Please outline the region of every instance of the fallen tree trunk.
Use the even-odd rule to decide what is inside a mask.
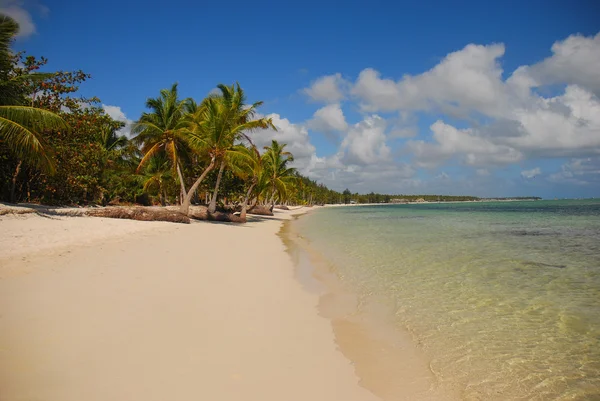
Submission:
[[[173,211],[164,209],[160,209],[140,207],[129,208],[125,207],[107,207],[105,208],[91,209],[86,212],[86,215],[94,217],[116,218],[143,221],[164,221],[178,223],[189,224],[191,219],[187,216],[177,211]]]
[[[241,223],[245,223],[246,219],[239,216],[231,213],[216,212],[214,213],[210,213],[209,216],[209,220],[213,221],[226,222]]]
[[[245,223],[246,219],[232,213],[226,212],[218,212],[212,213],[208,212],[208,208],[204,206],[191,206],[188,215],[191,218],[196,220],[207,221],[231,222],[238,223]]]
[[[256,205],[247,211],[248,214],[259,215],[269,216],[273,216],[273,213],[270,207],[260,205]]]

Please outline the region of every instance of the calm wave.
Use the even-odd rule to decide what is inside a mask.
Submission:
[[[579,400],[600,399],[600,200],[361,206],[323,209],[300,219],[294,229],[311,242],[311,247],[330,263],[346,286],[365,299],[376,298],[392,305],[395,313],[391,318],[399,330],[409,330],[431,360],[431,367],[441,383],[459,388],[464,399],[499,400],[538,399]]]

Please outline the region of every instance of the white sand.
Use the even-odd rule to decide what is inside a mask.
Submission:
[[[88,401],[151,400],[337,401],[377,400],[370,392],[359,386],[352,364],[337,350],[330,322],[316,313],[317,295],[306,292],[294,278],[293,266],[277,234],[281,221],[267,219],[242,226],[202,223],[188,225],[76,217],[52,219],[29,215],[0,217],[0,400]],[[278,216],[285,218],[291,213],[278,212]]]

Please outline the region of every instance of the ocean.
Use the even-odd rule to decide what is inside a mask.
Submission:
[[[334,207],[319,209],[293,222],[290,235],[302,240],[312,256],[334,276],[344,290],[356,295],[356,314],[369,314],[372,309],[363,306],[377,304],[387,311],[379,319],[399,336],[408,334],[427,361],[437,387],[451,389],[464,400],[600,400],[600,200],[560,200],[550,201],[451,203]]]

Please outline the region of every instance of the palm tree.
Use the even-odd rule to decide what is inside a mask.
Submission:
[[[285,151],[286,144],[280,145],[276,140],[272,140],[271,147],[265,147],[266,152],[263,155],[263,162],[265,173],[269,183],[270,191],[267,195],[267,201],[270,201],[272,211],[277,198],[282,202],[287,196],[289,186],[296,181],[295,173],[296,169],[287,165],[294,160],[293,155],[289,152]]]
[[[240,146],[242,142],[252,143],[247,133],[258,129],[275,128],[270,118],[253,119],[256,113],[255,109],[262,103],[258,102],[250,106],[243,106],[245,97],[239,84],[231,87],[219,85],[222,94],[218,96],[209,96],[198,106],[194,112],[188,115],[188,144],[195,153],[209,163],[187,193],[182,204],[181,213],[188,213],[192,196],[206,176],[211,171],[219,164],[221,173],[225,166],[233,166],[248,158],[248,154]],[[212,213],[216,210],[216,195],[221,178],[217,176],[217,183],[208,211]]]
[[[23,161],[31,163],[46,172],[51,173],[55,172],[55,164],[52,157],[52,153],[49,146],[41,135],[44,130],[69,130],[68,124],[59,116],[49,111],[33,107],[22,106],[23,97],[17,86],[10,78],[9,74],[12,64],[10,48],[10,41],[18,32],[19,26],[12,18],[0,14],[0,143],[4,143],[17,158],[18,162],[13,176],[11,188],[11,201],[14,201],[16,181]]]
[[[146,102],[146,107],[152,111],[143,113],[139,120],[132,126],[132,133],[137,135],[132,139],[140,145],[144,154],[138,166],[138,173],[150,159],[159,153],[164,153],[168,156],[171,166],[177,173],[180,184],[180,201],[186,192],[184,179],[181,168],[181,162],[188,152],[186,136],[188,132],[188,123],[186,116],[190,99],[179,100],[178,95],[177,82],[169,89],[160,90],[160,96],[156,98],[149,98]]]
[[[236,153],[226,151],[229,149],[234,149],[237,144],[245,142],[253,146],[251,141],[247,134],[254,130],[271,128],[276,130],[270,118],[262,118],[254,119],[257,112],[257,108],[264,103],[260,101],[247,106],[246,101],[246,96],[239,84],[228,86],[221,84],[217,86],[221,92],[220,96],[214,98],[220,102],[224,112],[224,119],[218,139],[221,148],[225,150],[222,155],[216,161],[220,166],[211,200],[208,209],[209,212],[214,213],[216,209],[216,204],[218,192],[223,172],[226,167],[231,166],[233,161],[229,156]]]
[[[240,217],[244,221],[246,220],[247,208],[250,197],[264,175],[263,170],[262,158],[258,150],[255,146],[247,147],[238,144],[238,148],[240,152],[245,154],[247,157],[238,157],[238,163],[232,165],[232,169],[233,173],[245,180],[247,180],[249,184],[243,199]]]
[[[143,179],[143,187],[144,191],[157,193],[159,197],[162,206],[166,206],[167,196],[167,187],[174,182],[172,172],[172,168],[170,168],[170,160],[163,154],[161,155],[157,155],[148,162],[145,167]]]
[[[102,128],[101,134],[101,144],[105,150],[109,152],[118,150],[126,146],[128,142],[127,136],[123,135],[119,135],[115,128],[107,124],[107,125]]]

